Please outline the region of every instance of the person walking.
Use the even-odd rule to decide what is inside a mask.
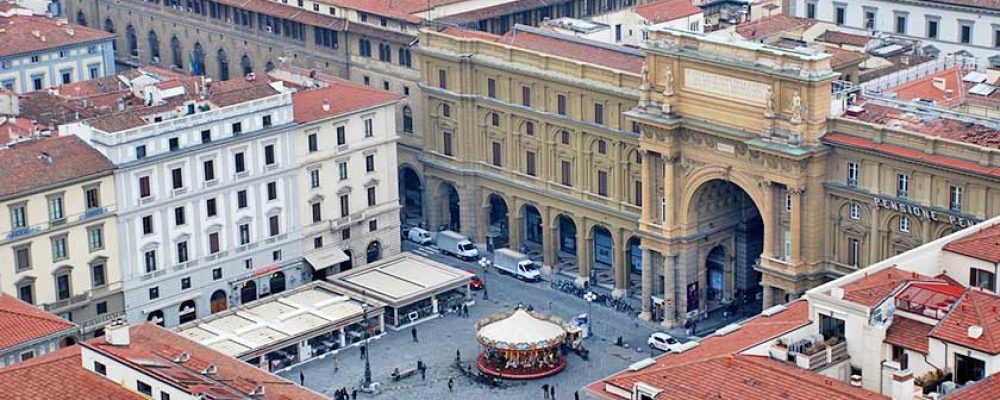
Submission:
[[[362,343],[360,347],[360,359],[362,359],[362,361],[365,357],[366,351],[366,344]]]
[[[549,385],[547,384],[543,384],[542,386],[543,394],[543,398],[547,400],[548,398],[549,400]]]
[[[456,349],[456,362],[460,362],[461,360],[461,354],[459,349]]]
[[[300,375],[299,373],[300,381],[300,386],[304,386],[305,378],[304,372],[300,370]]]
[[[417,334],[417,330],[415,326],[411,327],[411,332],[412,340],[414,343],[418,343],[419,342]]]
[[[578,391],[574,391],[574,400],[580,400],[579,393]]]
[[[550,386],[550,397],[549,395],[550,400],[555,400],[556,396],[556,385],[554,384]]]
[[[336,374],[339,370],[340,363],[339,362],[339,357],[335,356],[333,358],[333,365],[334,371]]]
[[[426,367],[421,367],[420,370],[422,382],[426,380]]]
[[[450,392],[453,392],[454,382],[453,378],[450,377],[447,384]]]
[[[463,304],[462,307],[462,312],[464,316],[465,317],[467,318],[469,316],[468,311],[468,306],[467,304]]]
[[[488,288],[483,287],[484,300],[489,300],[488,292]]]
[[[357,400],[357,394],[358,392],[356,387],[354,388],[352,388],[351,395],[351,399],[353,400]],[[578,398],[577,400],[579,400]]]

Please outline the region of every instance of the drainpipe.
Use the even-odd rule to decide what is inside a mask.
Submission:
[[[345,50],[346,54],[345,71],[346,79],[351,80],[351,76],[350,72],[351,68],[351,57],[352,59],[351,50],[351,41],[349,37],[349,26],[350,22],[349,19],[345,19],[344,36]]]

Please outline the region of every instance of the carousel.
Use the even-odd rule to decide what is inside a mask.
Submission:
[[[485,374],[505,379],[521,380],[536,379],[556,374],[566,367],[567,361],[563,348],[567,337],[567,332],[560,318],[518,308],[513,311],[493,315],[477,322],[478,340],[483,350],[477,359],[477,367]]]

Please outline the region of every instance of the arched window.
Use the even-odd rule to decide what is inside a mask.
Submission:
[[[219,80],[225,81],[230,78],[230,72],[228,56],[223,48],[220,48],[217,53],[219,73]]]
[[[170,46],[171,46],[172,63],[175,68],[182,69],[184,64],[183,59],[181,44],[178,38],[175,36],[171,38]]]
[[[211,299],[211,303],[210,312],[213,314],[224,311],[228,308],[228,300],[226,294],[223,290],[217,290],[212,294]]]
[[[281,271],[277,271],[269,278],[270,294],[276,294],[285,291],[286,287],[286,279],[285,274]]]
[[[109,18],[105,20],[104,25],[104,31],[114,34],[116,33],[116,30],[113,21]],[[117,51],[117,40],[113,38],[112,42],[113,50]]]
[[[378,241],[374,241],[369,243],[366,250],[366,259],[367,263],[372,263],[379,260],[381,257],[381,245]]]
[[[151,30],[148,35],[149,49],[151,60],[152,62],[157,63],[160,61],[160,47],[159,43],[158,36],[155,31]]]
[[[398,51],[398,61],[399,65],[405,66],[410,68],[412,64],[411,52],[410,50],[402,47],[400,47]]]
[[[253,72],[253,68],[252,63],[248,55],[244,54],[241,59],[241,64],[242,73],[245,77]]]
[[[402,110],[403,120],[403,131],[407,133],[413,133],[413,122],[412,111],[409,106],[404,106]]]
[[[371,57],[371,43],[369,39],[363,38],[359,38],[359,54],[363,57]]]
[[[76,23],[79,25],[83,26],[87,26],[87,22],[86,17],[82,10],[79,10],[77,14],[76,19]]]
[[[389,44],[385,43],[379,43],[379,60],[385,62],[391,62],[391,48]]]
[[[130,56],[135,57],[139,56],[138,42],[135,29],[132,25],[128,25],[126,29],[126,33],[127,47]]]
[[[265,72],[270,72],[274,70],[275,68],[275,66],[273,62],[272,61],[268,61],[265,66]]]
[[[205,55],[204,50],[200,42],[196,42],[193,48],[192,65],[192,74],[197,75],[205,75]]]

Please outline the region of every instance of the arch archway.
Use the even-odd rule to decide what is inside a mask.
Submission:
[[[172,63],[175,68],[182,69],[184,64],[183,59],[183,53],[180,41],[176,36],[172,36],[170,43]]]
[[[492,243],[493,248],[500,248],[507,247],[509,243],[509,229],[508,208],[506,200],[501,196],[495,193],[490,193],[487,198],[488,212],[487,222],[488,229],[487,233],[488,243]]]
[[[269,279],[270,294],[277,294],[282,292],[286,290],[287,286],[287,282],[286,277],[283,271],[278,271],[273,273]]]
[[[77,341],[75,337],[69,336],[71,337],[65,337],[60,343],[60,347],[66,347],[74,345],[78,342]]]
[[[77,12],[76,19],[76,23],[79,25],[83,26],[87,26],[87,21],[86,16],[81,9]]]
[[[228,80],[230,76],[229,58],[224,48],[220,48],[217,53],[218,68],[218,72],[219,80],[222,81]]]
[[[225,291],[220,289],[215,291],[211,296],[210,301],[210,313],[213,314],[224,311],[228,309],[228,299]]]
[[[575,221],[570,217],[564,214],[561,214],[556,217],[556,224],[558,232],[558,251],[567,254],[568,256],[575,257],[577,250],[577,229]]]
[[[530,245],[541,245],[543,241],[542,235],[544,234],[542,230],[542,217],[538,209],[533,204],[524,204],[522,212],[524,219],[523,233],[524,231],[523,240]]]
[[[253,71],[253,67],[252,62],[248,55],[244,54],[241,59],[241,72],[244,77],[250,75]]]
[[[182,324],[195,320],[197,317],[196,304],[194,300],[188,300],[181,303],[178,310],[179,319],[179,323]]]
[[[628,275],[629,279],[629,288],[632,292],[634,288],[641,289],[642,263],[641,239],[637,236],[633,236],[627,241],[625,250],[627,267],[629,271]]]
[[[131,57],[138,57],[139,55],[138,41],[135,29],[133,25],[128,25],[126,29],[125,35],[127,44],[127,49]]]
[[[200,42],[196,42],[193,47],[192,58],[192,75],[205,75],[205,53],[203,47]]]
[[[613,270],[614,254],[616,250],[614,246],[614,240],[609,229],[602,225],[594,225],[591,229],[591,241],[590,245],[593,251],[592,254],[591,281],[600,284],[611,284],[614,288],[615,275]]]
[[[150,312],[147,316],[147,321],[151,322],[162,327],[165,326],[164,314],[162,310],[157,310]]]
[[[344,250],[344,252],[347,257],[347,259],[339,264],[340,272],[346,271],[352,269],[353,265],[353,254],[351,250]]]
[[[148,34],[148,43],[150,56],[150,60],[154,63],[160,63],[160,45],[157,33],[153,30],[150,30]]]
[[[423,185],[420,177],[415,170],[408,165],[404,165],[400,167],[399,176],[399,189],[401,205],[402,208],[401,213],[402,222],[412,225],[419,225],[424,222],[423,207]]]
[[[104,22],[104,26],[103,27],[104,31],[112,34],[116,34],[116,29],[114,23],[110,18],[106,18]],[[117,38],[112,38],[112,46],[114,51],[117,51]]]
[[[275,65],[272,61],[268,61],[265,65],[265,72],[270,72],[274,70],[275,69]]]
[[[381,259],[382,247],[381,243],[377,241],[372,241],[367,245],[366,250],[366,262],[371,263],[375,262]]]
[[[254,301],[258,298],[258,294],[256,282],[252,280],[247,280],[243,285],[240,290],[240,298],[241,304],[247,304]]]
[[[460,198],[457,189],[450,183],[446,182],[442,182],[440,189],[441,196],[440,199],[443,200],[440,204],[442,208],[442,222],[443,228],[459,232],[461,228],[460,219]]]

